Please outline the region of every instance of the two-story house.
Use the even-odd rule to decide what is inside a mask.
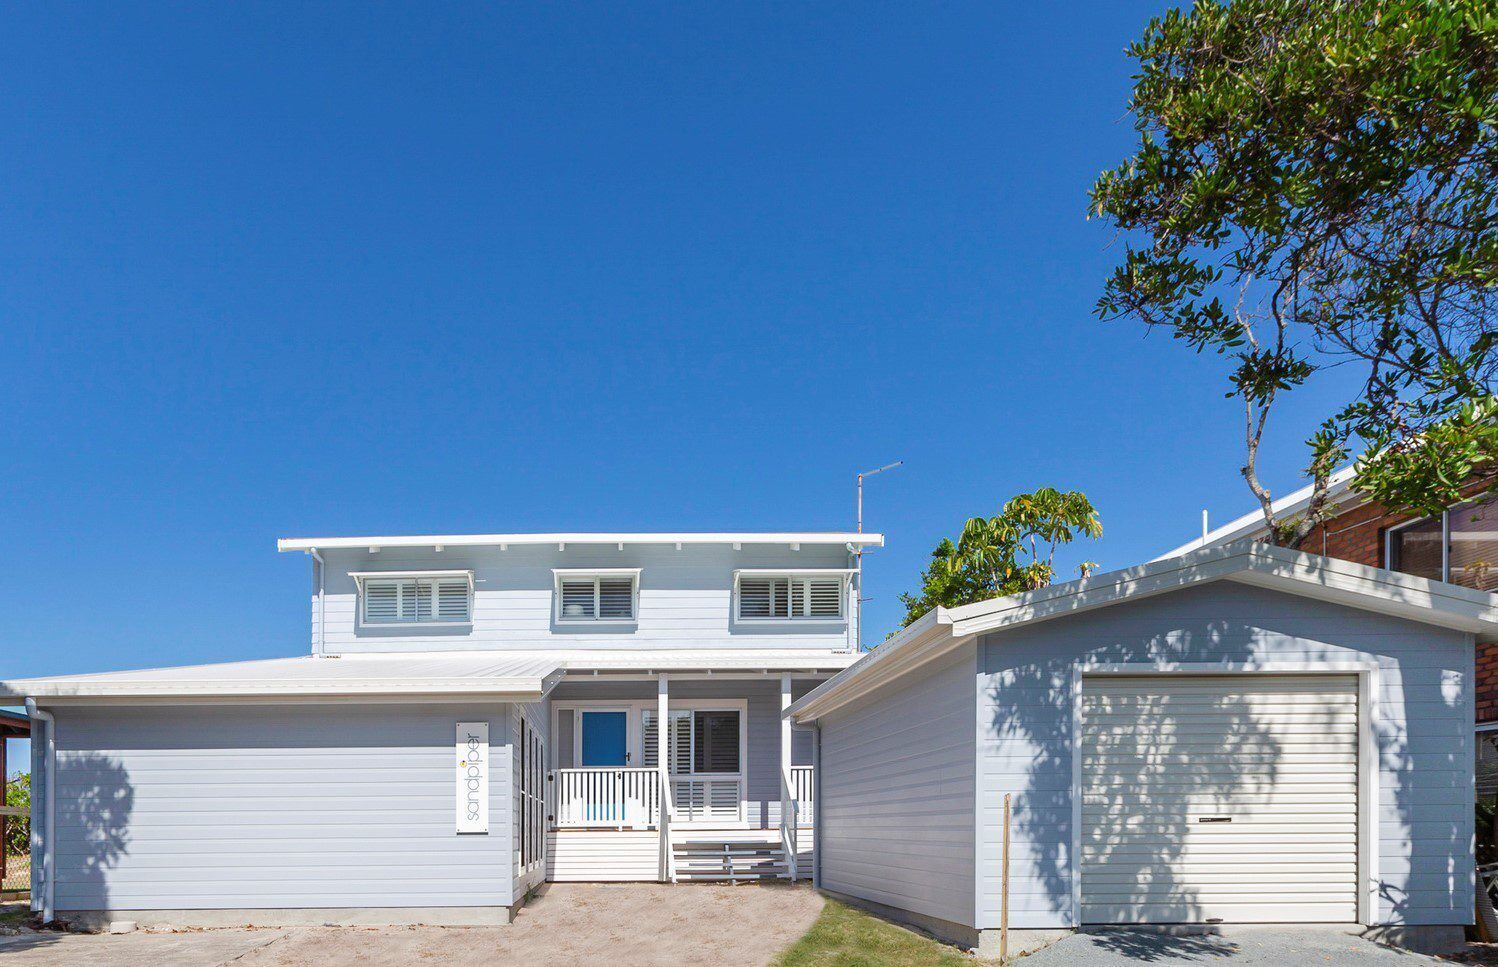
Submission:
[[[282,659],[0,682],[0,695],[24,697],[40,729],[34,747],[39,855],[34,902],[49,919],[190,923],[275,922],[502,923],[542,880],[688,880],[804,877],[811,848],[815,766],[809,735],[794,733],[782,710],[858,658],[860,554],[883,537],[859,533],[570,534],[283,539],[282,552],[304,552],[312,563],[310,655]]]

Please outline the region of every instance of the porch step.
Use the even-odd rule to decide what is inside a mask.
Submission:
[[[789,866],[780,842],[763,836],[743,836],[730,834],[719,835],[685,834],[685,838],[673,842],[673,849],[677,878],[686,881],[720,881],[743,882],[789,878]]]

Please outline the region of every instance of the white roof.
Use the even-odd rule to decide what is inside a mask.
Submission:
[[[40,678],[0,682],[0,696],[46,698],[92,697],[175,698],[233,697],[248,698],[313,698],[363,696],[433,695],[538,700],[562,677],[561,663],[536,657],[472,653],[463,655],[370,655],[335,657],[300,657]]]
[[[189,700],[212,698],[268,699],[375,697],[477,697],[515,701],[537,701],[566,676],[611,672],[833,672],[847,667],[860,656],[849,652],[755,649],[674,649],[650,650],[580,649],[513,652],[483,651],[312,656],[0,681],[0,697]]]
[[[641,533],[612,533],[580,532],[574,533],[389,536],[302,538],[278,539],[278,548],[281,552],[376,547],[537,545],[544,544],[660,544],[677,545],[700,544],[785,544],[883,546],[883,534],[847,532],[811,532]]]
[[[1209,581],[1228,580],[1265,587],[1418,622],[1475,633],[1498,634],[1498,596],[1450,584],[1249,541],[1207,548],[1166,560],[1089,577],[1032,592],[985,601],[953,609],[937,608],[790,706],[785,713],[799,722],[811,721],[981,635],[1160,594]]]
[[[1172,549],[1153,560],[1158,561],[1182,555],[1201,548],[1225,544],[1251,537],[1260,537],[1266,530],[1262,510],[1256,510],[1208,532],[1203,536]],[[1308,485],[1270,503],[1277,520],[1300,512],[1309,505],[1315,485]],[[1350,490],[1356,468],[1349,466],[1334,472],[1328,478],[1328,499],[1334,503]]]

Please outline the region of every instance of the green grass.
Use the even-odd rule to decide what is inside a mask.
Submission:
[[[973,967],[976,961],[953,948],[899,927],[835,901],[829,900],[817,920],[806,934],[782,954],[776,962],[777,967],[882,967],[886,965],[906,967]]]

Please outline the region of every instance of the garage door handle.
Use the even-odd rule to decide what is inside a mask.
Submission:
[[[1208,817],[1199,817],[1197,821],[1200,823],[1232,823],[1232,817],[1228,816],[1210,816]]]

